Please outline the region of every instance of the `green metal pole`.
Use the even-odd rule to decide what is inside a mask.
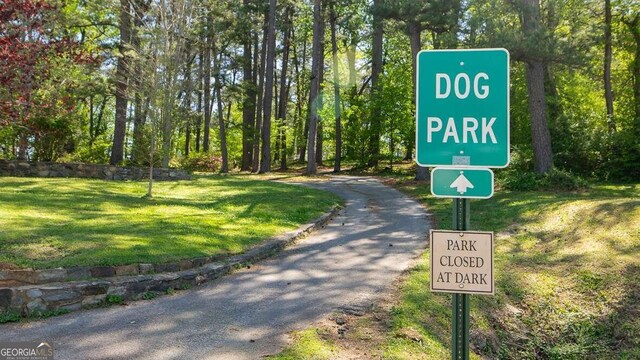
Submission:
[[[468,294],[452,294],[452,360],[469,360],[469,332],[470,306]],[[470,201],[466,199],[458,198],[453,199],[453,223],[455,230],[465,231],[470,229]]]

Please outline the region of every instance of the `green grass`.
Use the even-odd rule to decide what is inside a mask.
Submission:
[[[328,193],[303,187],[258,180],[249,176],[200,176],[191,181],[159,182],[154,185],[154,198],[145,198],[147,182],[119,182],[80,179],[0,178],[0,261],[24,267],[45,268],[84,265],[115,265],[150,262],[164,262],[209,255],[239,253],[271,236],[290,230],[318,216],[340,202],[338,198]]]
[[[292,346],[288,348],[280,354],[267,358],[273,360],[329,360],[335,358],[335,346],[329,341],[322,338],[322,330],[318,329],[307,329],[293,334],[294,341]]]
[[[473,200],[471,204],[471,229],[496,232],[495,248],[496,296],[472,296],[471,327],[472,359],[483,357],[503,359],[640,359],[640,184],[630,185],[596,185],[587,190],[577,192],[519,191],[497,191],[493,198],[486,200]],[[386,359],[450,359],[451,295],[429,292],[429,255],[427,251],[408,273],[397,290],[392,306],[383,316],[376,314],[350,328],[348,334],[378,332],[380,340],[367,344]],[[432,214],[439,229],[452,229],[452,200],[431,197],[428,184],[395,177],[393,181],[400,190],[421,200]],[[353,341],[338,342],[333,343],[340,353],[349,353]],[[295,342],[293,348],[299,348],[305,344]],[[366,325],[378,321],[379,326]]]
[[[472,296],[472,342],[479,354],[506,359],[528,359],[637,358],[640,354],[640,185],[596,185],[591,190],[571,193],[498,191],[492,199],[471,201],[471,229],[495,231],[497,235],[495,248],[496,296]],[[450,333],[450,296],[429,292],[429,254],[425,254],[402,286],[401,300],[392,316],[392,333],[414,327],[435,345],[417,349],[426,358],[447,358]],[[451,229],[452,200],[433,198],[424,184],[407,182],[399,185],[402,190],[420,199],[433,214],[439,228]],[[410,346],[394,346],[396,340],[392,336],[387,344],[389,358],[413,350]]]

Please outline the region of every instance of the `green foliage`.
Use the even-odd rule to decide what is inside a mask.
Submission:
[[[188,171],[210,172],[211,173],[218,171],[221,167],[222,159],[218,157],[201,153],[197,154],[191,155],[189,157],[185,157],[180,160],[180,167]]]
[[[61,308],[61,309],[48,310],[41,313],[35,313],[31,316],[29,317],[42,318],[48,318],[62,315],[66,314],[70,312],[70,310]]]
[[[151,291],[147,291],[141,295],[141,298],[144,300],[151,300],[157,297],[157,295],[155,292]]]
[[[180,283],[179,290],[187,290],[191,288],[192,286],[191,284],[187,283],[182,283],[181,285]]]
[[[110,294],[112,295],[107,295],[106,298],[105,302],[110,305],[123,304],[124,302],[124,296],[120,295],[116,295]]]
[[[21,320],[22,318],[21,314],[17,311],[13,310],[9,310],[0,314],[0,324],[12,322],[17,322]]]
[[[553,168],[550,172],[540,175],[530,171],[524,171],[504,170],[497,173],[497,183],[501,189],[523,191],[543,190],[560,191],[573,191],[587,188],[590,185],[583,179],[566,171]]]

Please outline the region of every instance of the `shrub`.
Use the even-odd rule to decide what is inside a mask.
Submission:
[[[0,324],[4,323],[13,322],[17,322],[21,320],[21,315],[18,311],[12,310],[10,310],[3,313],[0,313]]]
[[[539,175],[531,171],[512,169],[502,171],[497,174],[497,181],[501,188],[509,190],[524,191],[542,190],[561,191],[573,191],[588,188],[588,182],[581,178],[567,171],[556,169],[554,168],[549,172],[542,175]]]
[[[106,303],[111,305],[114,304],[123,304],[124,302],[124,296],[118,295],[107,295],[106,298]]]
[[[222,160],[222,158],[204,154],[198,154],[193,156],[183,158],[180,162],[180,167],[188,171],[216,172],[220,169]]]

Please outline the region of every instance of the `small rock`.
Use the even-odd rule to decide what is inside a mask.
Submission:
[[[391,243],[390,242],[388,246],[390,247],[393,247],[393,244]]]
[[[291,285],[291,282],[287,282],[287,285]]]
[[[506,306],[506,310],[511,314],[517,317],[521,316],[523,311],[510,304],[507,304]]]
[[[346,319],[342,317],[337,317],[335,321],[337,325],[342,325],[346,324]]]
[[[204,276],[200,275],[197,275],[195,279],[196,285],[199,285],[203,283],[203,281],[204,283],[206,279]]]
[[[255,340],[254,339],[250,339],[250,341],[251,343],[255,343]]]
[[[136,324],[136,321],[130,321],[130,324]]]

